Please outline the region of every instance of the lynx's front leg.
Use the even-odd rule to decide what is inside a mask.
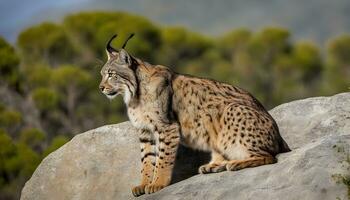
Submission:
[[[179,126],[175,123],[171,124],[161,124],[156,126],[156,133],[158,137],[158,152],[156,160],[156,164],[152,183],[146,186],[145,191],[148,194],[156,192],[170,184],[172,172],[175,160],[177,150],[180,140]]]
[[[140,185],[133,188],[132,191],[133,195],[137,197],[143,194],[145,194],[145,188],[147,185],[152,183],[154,171],[156,153],[155,142],[153,135],[150,131],[146,130],[140,130],[140,135],[139,135],[141,151],[141,160],[142,164],[141,175],[142,175],[141,179],[141,183]]]

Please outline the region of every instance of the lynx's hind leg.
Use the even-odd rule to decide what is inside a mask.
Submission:
[[[215,173],[225,171],[226,169],[227,160],[220,154],[215,151],[212,151],[211,158],[212,156],[210,163],[203,165],[199,167],[199,173],[203,174],[210,173]]]
[[[229,171],[233,171],[251,167],[255,167],[267,164],[272,164],[277,162],[276,158],[269,153],[274,151],[275,147],[273,140],[275,132],[273,128],[272,122],[268,117],[268,116],[251,107],[240,105],[229,105],[223,115],[222,120],[224,127],[220,135],[221,137],[219,142],[222,152],[226,155],[229,160],[226,165],[226,169]]]
[[[229,171],[234,171],[246,168],[261,166],[262,165],[273,164],[277,162],[276,158],[275,158],[272,156],[256,156],[242,160],[234,160],[228,161],[226,165],[226,169]]]

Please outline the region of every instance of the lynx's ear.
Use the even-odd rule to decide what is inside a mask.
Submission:
[[[108,57],[108,61],[111,57],[114,57],[118,55],[118,51],[111,46],[111,41],[112,43],[113,39],[117,37],[117,34],[113,35],[112,37],[108,42],[106,46],[106,52]]]
[[[131,64],[131,60],[130,56],[124,49],[126,46],[128,42],[134,35],[134,33],[131,33],[128,38],[127,38],[122,46],[122,48],[119,52],[119,62],[123,64],[127,64],[129,67]]]
[[[125,64],[129,66],[131,65],[131,60],[130,56],[127,52],[126,50],[122,49],[121,49],[118,54],[119,54],[118,59],[121,64]]]

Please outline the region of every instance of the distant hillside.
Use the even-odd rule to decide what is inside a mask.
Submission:
[[[4,36],[11,41],[14,41],[17,33],[25,27],[32,24],[47,20],[58,20],[64,15],[68,13],[80,10],[98,10],[102,9],[113,10],[123,10],[142,15],[147,17],[163,25],[183,25],[192,29],[192,30],[208,34],[220,34],[234,28],[241,27],[247,27],[255,30],[269,25],[287,27],[296,38],[316,41],[322,43],[329,38],[346,32],[350,32],[350,1],[346,0],[311,0],[307,1],[299,0],[251,0],[247,1],[241,0],[179,0],[175,1],[171,0],[130,0],[126,1],[122,0],[86,0],[70,1],[66,0],[60,1],[28,0],[24,2],[19,0],[14,0],[0,3],[0,18],[8,20],[1,20],[0,25],[0,35]]]

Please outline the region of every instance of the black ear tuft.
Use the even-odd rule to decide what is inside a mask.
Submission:
[[[134,33],[131,33],[124,43],[122,47],[122,49],[124,49],[128,42],[134,35]]]
[[[115,50],[111,45],[111,41],[112,43],[113,39],[117,37],[117,34],[115,34],[115,36],[114,34],[108,42],[106,46],[106,50],[110,53],[117,52],[117,50]]]

